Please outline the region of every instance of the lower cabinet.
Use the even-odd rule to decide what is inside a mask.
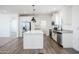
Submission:
[[[52,33],[52,37],[57,43],[57,34],[56,33]]]
[[[26,49],[43,49],[43,32],[41,31],[29,31],[24,33],[23,42],[23,48]]]
[[[71,33],[63,33],[62,36],[62,42],[63,48],[72,48],[73,42],[73,34]]]
[[[60,34],[56,33],[52,33],[52,38],[58,43],[64,47],[62,48],[72,48],[73,42],[73,33],[64,33]]]

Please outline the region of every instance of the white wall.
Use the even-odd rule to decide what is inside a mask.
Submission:
[[[18,24],[15,24],[19,22],[16,21],[16,23],[13,24],[15,29],[13,29],[11,30],[11,24],[12,26],[11,21],[12,20],[17,20],[17,18],[18,20],[17,15],[13,14],[0,14],[0,37],[10,37],[11,36],[11,32],[13,30],[15,30],[12,32],[16,32],[16,36],[18,36],[18,29],[17,25],[18,27]],[[17,27],[17,28],[16,28],[16,27]]]
[[[77,50],[78,52],[79,50],[79,6],[73,6],[72,9],[72,17],[73,23],[72,21],[73,25],[73,48]]]
[[[6,15],[7,16],[3,15],[0,14],[0,37],[9,37],[10,35],[9,36],[10,32],[8,31],[10,31],[9,26],[10,28],[10,22],[9,24],[10,19],[8,17],[10,16]]]
[[[19,19],[18,21],[18,15],[16,14],[10,14],[9,17],[10,19],[11,17],[10,22],[10,37],[18,37],[18,31],[19,33],[18,28],[18,23]]]

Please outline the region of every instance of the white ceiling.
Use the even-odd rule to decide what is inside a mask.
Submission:
[[[33,14],[33,9],[32,5],[0,5],[0,13],[12,13],[25,14]],[[35,10],[36,8],[35,13],[38,14],[46,14],[47,12],[47,14],[57,11],[61,10],[64,6],[62,5],[63,6],[59,5],[35,5]]]

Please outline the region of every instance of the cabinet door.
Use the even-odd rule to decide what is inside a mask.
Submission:
[[[55,34],[55,41],[57,41],[57,34]]]
[[[73,37],[72,39],[72,33],[63,33],[62,38],[62,44],[64,48],[72,48],[72,41]]]
[[[24,35],[23,44],[24,49],[42,49],[43,47],[43,35],[42,34],[38,34],[34,33],[36,34],[32,33],[34,34],[31,33],[29,34]]]
[[[57,41],[57,34],[53,33],[52,34],[52,38],[56,41]]]

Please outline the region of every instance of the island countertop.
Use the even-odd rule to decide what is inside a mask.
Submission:
[[[44,33],[40,30],[33,30],[25,32],[26,33]]]

